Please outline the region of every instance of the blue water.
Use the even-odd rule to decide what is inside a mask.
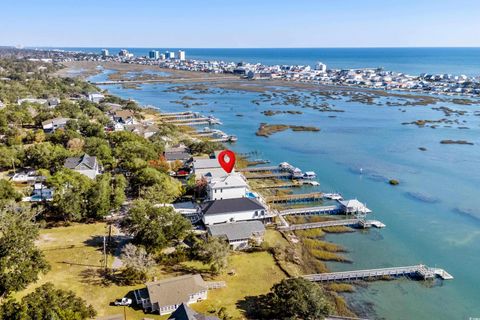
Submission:
[[[105,86],[111,93],[157,107],[163,111],[191,110],[214,115],[224,123],[221,129],[238,137],[238,141],[232,148],[238,152],[260,151],[254,158],[268,159],[274,164],[286,161],[306,171],[316,171],[321,187],[305,187],[304,192],[316,190],[341,192],[346,198],[358,198],[374,211],[373,217],[387,224],[386,229],[327,236],[327,239],[344,245],[349,251],[346,256],[354,262],[350,264],[330,263],[329,267],[334,271],[354,269],[409,265],[421,263],[446,269],[454,276],[454,280],[431,284],[406,280],[372,283],[349,296],[355,306],[374,306],[360,312],[363,317],[394,319],[467,319],[480,316],[480,277],[477,272],[480,264],[480,115],[480,105],[462,106],[444,102],[434,106],[445,106],[468,112],[463,116],[452,116],[447,119],[458,119],[460,124],[448,128],[441,124],[434,129],[401,124],[420,119],[445,119],[444,113],[432,109],[433,106],[395,107],[361,104],[339,96],[326,100],[332,107],[346,111],[341,113],[325,112],[297,106],[275,104],[278,98],[256,105],[251,100],[262,98],[259,93],[213,89],[208,94],[197,94],[191,91],[181,92],[164,92],[174,84],[145,84],[137,90],[113,86]],[[268,138],[258,137],[254,134],[261,122],[314,126],[321,127],[321,132],[281,132]],[[198,97],[204,105],[185,109],[172,102],[186,95]],[[301,110],[301,115],[281,114],[271,117],[264,116],[260,111],[269,110]],[[442,145],[438,142],[445,139],[474,141],[475,146],[457,145]],[[393,187],[386,182],[391,178],[399,179],[400,185]],[[296,91],[306,99],[312,99],[308,92]],[[102,80],[106,74],[100,74],[94,80]],[[427,147],[427,152],[418,151],[418,147]],[[470,129],[458,129],[465,125]]]
[[[259,49],[213,49],[185,48],[187,59],[221,60],[237,62],[244,61],[254,63],[258,62],[269,65],[280,64],[288,64],[313,65],[319,61],[326,63],[329,68],[343,68],[382,67],[388,70],[407,73],[413,75],[417,75],[421,73],[447,73],[456,75],[463,74],[471,76],[480,76],[480,48],[325,48]],[[127,48],[137,56],[147,56],[151,48]],[[57,48],[60,49],[100,53],[101,48]],[[178,48],[152,48],[163,52],[168,50],[177,52]],[[121,48],[108,48],[111,54],[117,54]]]

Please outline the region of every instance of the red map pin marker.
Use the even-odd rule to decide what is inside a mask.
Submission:
[[[229,150],[224,150],[218,154],[218,161],[223,169],[228,173],[231,173],[234,167],[235,163],[235,153]]]

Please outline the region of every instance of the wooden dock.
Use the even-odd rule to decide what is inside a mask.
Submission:
[[[331,205],[329,206],[316,206],[312,207],[298,208],[282,210],[280,212],[281,215],[305,215],[326,214],[337,214],[341,212],[340,208],[336,205]]]
[[[299,194],[294,194],[278,196],[270,196],[266,197],[266,202],[269,203],[285,203],[306,202],[314,202],[322,200],[323,196],[324,195],[320,192],[313,192],[315,193]]]
[[[278,166],[266,166],[262,167],[255,167],[243,168],[236,170],[239,172],[270,172],[281,171],[285,171],[287,170],[282,170],[282,168]]]
[[[442,269],[434,268],[430,268],[422,264],[417,265],[402,267],[383,268],[360,270],[337,272],[317,274],[304,275],[303,278],[315,282],[343,281],[354,280],[376,279],[384,277],[396,277],[407,276],[425,279],[432,279],[436,277],[439,277],[444,280],[450,280],[454,278],[449,273]]]
[[[349,226],[363,229],[372,227],[381,228],[385,227],[385,225],[379,221],[375,220],[369,220],[359,219],[344,219],[316,222],[301,224],[292,224],[288,226],[282,226],[278,227],[278,231],[286,231],[305,230],[310,229],[331,227],[338,226]]]
[[[294,176],[291,173],[287,172],[277,172],[279,173],[275,173],[255,174],[249,174],[244,176],[248,179],[269,179],[273,178],[284,179],[290,179]]]

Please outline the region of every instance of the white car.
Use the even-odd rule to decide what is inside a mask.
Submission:
[[[122,298],[120,299],[116,299],[114,303],[116,307],[117,306],[130,306],[132,303],[132,299],[126,298]]]

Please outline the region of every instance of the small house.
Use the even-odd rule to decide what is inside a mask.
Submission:
[[[103,94],[97,93],[90,93],[88,96],[88,100],[92,102],[97,103],[101,102],[105,97]]]
[[[53,132],[58,129],[62,129],[66,127],[67,123],[72,119],[68,118],[58,117],[59,118],[55,118],[47,120],[42,122],[42,127],[45,132],[49,133]]]
[[[372,211],[368,208],[367,208],[365,204],[362,203],[356,199],[352,199],[354,200],[343,200],[339,201],[340,208],[344,213],[348,214],[363,213],[361,214],[371,213]]]
[[[186,275],[153,282],[147,283],[145,288],[134,291],[136,301],[138,305],[142,306],[145,312],[154,313],[158,313],[161,315],[169,314],[175,311],[180,305],[185,304],[187,305],[201,301],[207,298],[208,285],[198,273],[194,275]]]
[[[96,176],[100,174],[100,166],[95,156],[90,156],[87,154],[82,155],[84,156],[78,157],[73,157],[67,158],[65,162],[64,167],[78,172],[90,178],[91,179],[95,179]]]
[[[208,227],[208,235],[218,237],[225,239],[229,244],[232,249],[237,250],[246,249],[250,247],[250,241],[254,241],[257,245],[258,244],[262,243],[265,232],[264,224],[261,221],[256,220],[252,221],[246,221],[231,223],[216,224]]]

